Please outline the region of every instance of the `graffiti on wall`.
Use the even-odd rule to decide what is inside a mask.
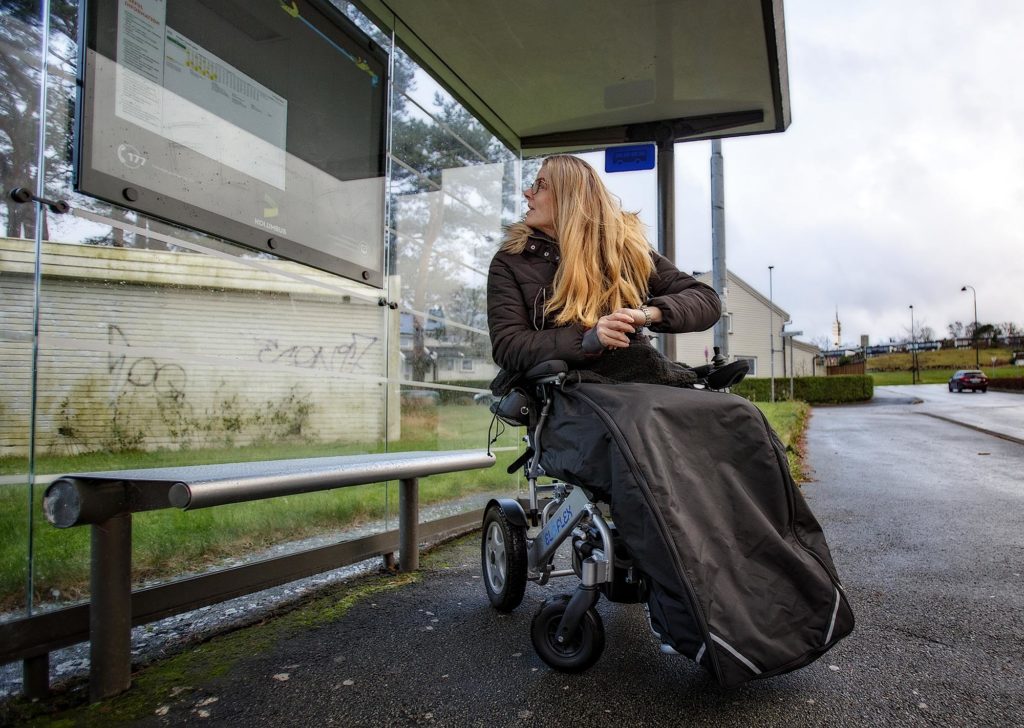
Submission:
[[[311,427],[316,409],[314,396],[299,383],[277,377],[257,387],[251,375],[232,366],[190,368],[185,360],[175,361],[175,351],[163,344],[158,352],[137,348],[140,342],[119,324],[107,323],[106,381],[91,376],[77,381],[56,405],[54,433],[57,447],[76,452],[99,448],[117,451],[173,445],[189,447],[316,438],[317,434]],[[350,374],[372,368],[373,353],[380,341],[378,337],[350,333],[349,340],[333,345],[288,345],[275,338],[257,338],[256,358],[264,366],[285,366]]]
[[[363,363],[367,354],[377,346],[380,337],[362,334],[352,333],[348,342],[344,342],[333,347],[312,345],[285,345],[275,338],[257,338],[256,342],[259,347],[257,358],[262,364],[281,364],[302,368],[347,373],[354,373],[365,370]]]
[[[125,377],[122,387],[150,388],[157,398],[170,399],[179,399],[183,396],[187,382],[187,374],[184,368],[176,363],[161,363],[157,359],[148,356],[129,359],[125,353],[115,357],[112,351],[114,347],[131,347],[128,338],[118,324],[108,324],[108,344],[112,347],[108,354],[108,374],[117,378],[123,371]]]

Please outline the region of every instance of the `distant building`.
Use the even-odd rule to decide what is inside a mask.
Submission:
[[[838,308],[836,308],[836,316],[832,328],[832,343],[834,348],[840,348],[842,344],[841,325],[838,314]]]
[[[814,363],[821,350],[816,345],[780,336],[785,322],[789,321],[790,315],[745,281],[729,271],[727,275],[727,299],[725,316],[728,329],[730,360],[745,359],[750,363],[750,377],[768,377],[771,373],[770,333],[774,328],[774,371],[776,377],[789,376],[791,364],[796,376],[825,375],[823,368]],[[703,332],[679,335],[676,343],[678,360],[692,366],[705,364],[713,354],[713,328]],[[712,273],[694,273],[699,281],[712,285]],[[794,343],[790,351],[789,341]]]
[[[464,327],[446,326],[446,319],[443,307],[431,307],[423,319],[423,356],[429,357],[430,365],[424,375],[424,381],[435,382],[465,381],[469,382],[488,381],[498,374],[499,370],[490,357],[490,349],[482,337],[477,341],[468,341]],[[415,380],[413,362],[415,355],[415,316],[410,312],[400,312],[400,357],[402,364],[402,379]]]

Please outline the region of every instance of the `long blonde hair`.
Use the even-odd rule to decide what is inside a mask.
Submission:
[[[561,253],[561,262],[554,278],[554,292],[545,307],[545,315],[555,312],[554,324],[561,325],[577,323],[592,327],[600,317],[622,307],[638,307],[647,299],[648,281],[654,267],[649,244],[644,233],[643,226],[636,214],[622,210],[618,201],[607,189],[593,168],[584,161],[570,155],[556,155],[547,158],[543,164],[554,203],[554,226]],[[525,246],[525,238],[507,239],[502,249],[519,254]]]

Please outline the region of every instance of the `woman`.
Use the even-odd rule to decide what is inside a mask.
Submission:
[[[659,332],[699,331],[712,326],[720,316],[719,296],[650,249],[636,216],[622,211],[591,167],[571,156],[548,157],[526,196],[529,210],[523,222],[512,226],[489,268],[488,313],[494,360],[507,372],[490,385],[495,395],[505,395],[518,373],[552,358],[569,362],[576,379],[554,392],[545,424],[540,464],[547,476],[577,484],[608,504],[626,551],[642,574],[652,626],[666,652],[686,654],[728,686],[795,669],[815,660],[852,629],[854,620],[820,528],[789,475],[785,450],[758,409],[742,397],[683,386],[694,379],[693,371],[663,358],[636,332],[644,326]]]
[[[561,155],[547,158],[532,186],[524,192],[529,208],[523,222],[510,226],[505,240],[491,263],[488,281],[488,316],[493,358],[507,372],[525,371],[543,360],[558,359],[591,368],[607,352],[647,343],[635,335],[640,328],[649,327],[653,332],[674,333],[706,330],[720,318],[720,302],[714,290],[678,270],[670,261],[650,248],[637,215],[623,211],[590,165],[572,156]]]

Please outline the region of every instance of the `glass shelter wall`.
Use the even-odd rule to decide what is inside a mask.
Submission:
[[[333,238],[362,239],[384,251],[382,285],[374,285],[200,232],[186,217],[173,223],[74,191],[73,172],[79,9],[77,3],[4,4],[0,10],[0,80],[8,90],[0,108],[4,237],[0,238],[0,372],[0,519],[4,533],[0,565],[0,620],[18,617],[88,597],[88,529],[57,530],[41,519],[41,493],[54,477],[67,473],[407,450],[485,448],[490,420],[484,388],[495,372],[486,331],[486,266],[500,240],[501,228],[517,215],[519,162],[405,56],[345,2],[336,5],[372,38],[388,60],[387,146],[380,175],[332,188],[341,217],[305,232],[312,247],[330,251]],[[150,584],[255,558],[311,537],[338,542],[396,526],[396,488],[386,483],[190,512],[158,511],[134,516],[133,582]],[[489,470],[426,478],[421,485],[422,519],[479,508],[491,493],[508,494],[515,484],[503,467],[517,454],[517,433],[507,430],[496,444],[500,464]],[[274,183],[321,189],[323,168],[302,177],[311,160],[294,159],[286,146],[270,154],[290,171]],[[72,211],[61,216],[35,204],[16,204],[8,195],[15,186],[35,190],[40,178],[46,198],[68,201]],[[323,118],[304,128],[299,114],[289,118],[288,136],[341,133]],[[48,19],[45,87],[40,44],[44,19]],[[124,70],[113,58],[100,65],[114,75]],[[231,137],[231,122],[221,117],[215,126]],[[190,153],[209,156],[214,151],[195,143]],[[45,114],[38,114],[40,90],[45,90]]]
[[[0,585],[0,612],[21,614],[28,608],[31,556],[31,506],[34,494],[31,482],[30,448],[32,429],[34,297],[34,238],[39,225],[38,213],[30,206],[16,204],[7,194],[11,187],[32,184],[40,154],[39,142],[41,69],[42,7],[28,5],[15,9],[4,5],[0,19],[0,84],[4,90],[0,95],[0,167],[4,192],[2,208],[5,240],[16,237],[21,240],[28,273],[17,287],[8,270],[11,253],[0,250],[0,391],[24,393],[16,402],[4,393],[0,406],[0,422],[10,430],[9,445],[0,450],[3,466],[0,475]]]

